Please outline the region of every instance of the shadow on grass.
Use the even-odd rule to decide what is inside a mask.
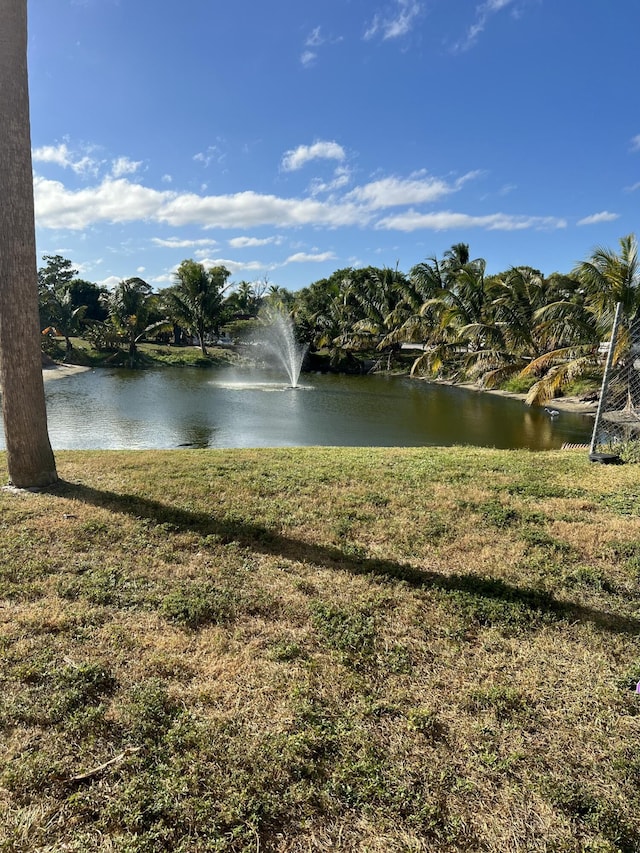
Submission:
[[[395,561],[350,555],[333,546],[320,545],[281,535],[265,526],[227,519],[219,519],[206,513],[194,512],[140,496],[99,490],[83,485],[60,480],[49,493],[70,498],[115,512],[146,519],[154,523],[170,525],[179,531],[192,531],[205,536],[217,536],[221,542],[236,542],[241,546],[266,554],[312,564],[323,568],[401,582],[418,589],[431,589],[470,596],[523,607],[549,618],[591,623],[601,629],[616,633],[640,635],[640,620],[590,608],[573,602],[560,601],[549,593],[471,574],[446,575],[421,569]]]

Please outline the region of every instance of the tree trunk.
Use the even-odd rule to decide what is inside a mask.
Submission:
[[[201,351],[204,356],[207,356],[207,352],[205,342],[205,331],[204,324],[198,322],[197,331],[198,335],[200,344]]]
[[[38,306],[33,190],[27,70],[27,0],[0,0],[0,384],[9,476],[15,486],[23,488],[50,485],[57,480],[55,461],[48,436],[42,367]]]

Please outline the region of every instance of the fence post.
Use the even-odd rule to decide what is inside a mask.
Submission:
[[[615,347],[622,309],[622,302],[617,302],[613,325],[610,338],[610,343],[605,366],[600,394],[589,452],[590,456],[594,453],[606,395],[613,361]]]

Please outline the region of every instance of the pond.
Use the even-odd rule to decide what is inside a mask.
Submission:
[[[298,389],[286,388],[281,377],[263,372],[237,372],[232,369],[165,368],[142,371],[99,369],[46,382],[49,431],[53,449],[163,449],[180,447],[225,448],[292,446],[386,446],[467,445],[540,450],[559,448],[564,442],[589,443],[594,420],[581,414],[563,413],[553,419],[542,409],[526,407],[518,400],[400,377],[380,375],[368,376],[302,375]],[[0,447],[4,447],[4,436],[0,433]]]

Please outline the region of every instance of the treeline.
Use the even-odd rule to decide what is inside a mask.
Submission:
[[[40,319],[45,347],[48,339],[57,336],[65,339],[66,359],[72,360],[73,337],[83,337],[99,352],[127,350],[130,365],[136,364],[138,343],[149,339],[179,345],[197,342],[203,355],[207,354],[207,341],[220,335],[224,326],[238,333],[257,316],[264,302],[279,292],[279,288],[255,285],[245,282],[234,286],[227,283],[231,273],[222,265],[206,270],[202,264],[189,259],[182,262],[178,268],[172,285],[157,292],[139,276],[123,280],[112,291],[77,277],[78,273],[70,261],[59,255],[44,255],[44,267],[38,270],[39,301]]]
[[[516,266],[496,275],[487,275],[485,259],[471,259],[468,244],[456,243],[440,258],[430,257],[407,272],[388,268],[343,269],[294,293],[266,283],[229,284],[230,272],[223,266],[207,270],[194,260],[184,260],[176,272],[174,285],[156,292],[140,278],[126,279],[111,292],[78,278],[70,262],[59,256],[45,256],[46,265],[39,271],[41,322],[65,337],[69,349],[72,335],[81,334],[97,347],[118,347],[127,342],[129,361],[135,361],[137,341],[154,334],[177,343],[196,339],[205,355],[207,336],[218,336],[223,328],[235,338],[259,322],[265,306],[275,306],[292,316],[300,341],[308,344],[312,353],[320,351],[338,368],[351,370],[356,363],[372,358],[389,370],[406,357],[407,345],[413,347],[412,373],[463,381],[476,381],[487,387],[506,387],[528,391],[528,402],[538,404],[554,397],[578,377],[601,371],[601,343],[609,337],[616,304],[622,301],[625,318],[633,319],[640,306],[640,295],[636,237],[631,234],[620,239],[618,251],[600,247],[568,274],[553,273],[547,277],[529,266]]]

